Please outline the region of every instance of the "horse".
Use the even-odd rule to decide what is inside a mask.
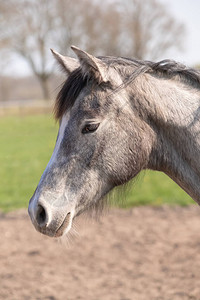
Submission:
[[[55,118],[59,123],[59,129],[56,144],[51,158],[29,203],[28,211],[33,224],[39,232],[52,237],[59,237],[69,232],[74,218],[91,207],[100,207],[105,195],[118,186],[123,185],[139,174],[141,170],[151,169],[163,172],[171,178],[200,205],[200,72],[172,60],[164,60],[157,62],[139,60],[122,57],[103,56],[96,57],[76,47],[71,46],[77,58],[66,57],[52,50],[53,55],[65,73],[66,79],[55,101],[54,112]]]

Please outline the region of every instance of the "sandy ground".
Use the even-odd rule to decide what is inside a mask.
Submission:
[[[72,300],[76,299],[93,300],[177,300],[200,299],[200,207],[192,206],[188,208],[174,207],[176,208],[163,207],[159,208],[141,207],[128,210],[112,210],[98,222],[81,218],[77,220],[76,229],[80,234],[74,237],[70,236],[70,241],[50,238],[43,236],[36,232],[28,218],[26,211],[13,212],[7,215],[0,215],[1,238],[0,243],[0,300]]]

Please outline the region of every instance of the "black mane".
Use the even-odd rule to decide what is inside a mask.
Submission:
[[[77,68],[70,74],[68,78],[64,83],[62,87],[57,96],[56,101],[54,108],[54,113],[56,121],[57,120],[61,118],[65,112],[71,108],[74,104],[76,99],[82,90],[87,84],[87,78],[83,76],[81,69],[82,68]]]
[[[126,75],[128,69],[129,69],[128,78],[125,76],[126,79],[124,80],[123,84],[116,88],[116,92],[122,88],[126,87],[129,84],[138,76],[142,74],[147,73],[161,77],[170,78],[174,78],[196,88],[200,89],[200,71],[191,68],[187,68],[185,65],[176,62],[172,60],[163,60],[157,63],[149,61],[145,61],[120,57],[100,57],[104,62],[110,66],[115,67],[122,76]],[[78,96],[84,87],[87,86],[88,79],[82,72],[81,67],[79,67],[70,74],[68,78],[64,83],[62,87],[57,96],[55,105],[54,110],[54,115],[57,120],[61,118],[67,110],[69,110],[74,104]]]

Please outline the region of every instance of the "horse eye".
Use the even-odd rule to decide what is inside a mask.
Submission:
[[[87,124],[83,127],[82,132],[84,134],[88,133],[92,133],[92,132],[96,131],[99,126],[100,123],[96,124]]]

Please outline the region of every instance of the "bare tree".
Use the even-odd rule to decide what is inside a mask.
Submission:
[[[119,48],[118,41],[119,39],[121,22],[120,21],[120,12],[118,12],[115,5],[111,5],[108,1],[103,5],[96,1],[86,0],[76,0],[76,5],[70,0],[59,0],[57,7],[57,15],[59,16],[60,26],[59,32],[60,40],[56,46],[64,53],[72,53],[69,46],[73,44],[83,48],[96,55],[109,54],[113,55],[118,53]]]
[[[57,9],[61,24],[60,28],[61,38],[58,46],[65,54],[71,43],[77,45],[96,55],[104,55],[129,56],[141,59],[158,59],[161,55],[166,54],[172,48],[180,48],[184,32],[184,26],[174,19],[170,14],[165,5],[157,0],[112,0],[105,2],[103,6],[99,1],[83,0],[77,0],[76,5],[70,0],[60,0]]]
[[[54,48],[64,54],[69,54],[70,45],[74,44],[96,55],[103,55],[130,56],[142,59],[150,58],[153,59],[158,57],[161,53],[165,53],[169,49],[180,44],[177,40],[181,40],[183,31],[183,27],[179,24],[170,16],[165,7],[157,0],[112,0],[101,2],[93,0],[78,0],[74,1],[70,0],[8,0],[6,1],[0,0],[0,53],[3,48],[9,49],[21,56],[28,64],[30,68],[39,81],[42,89],[44,98],[49,99],[48,83],[53,67],[51,54],[49,48]]]
[[[123,41],[126,46],[127,55],[132,56],[139,59],[150,59],[154,60],[159,58],[161,55],[166,54],[172,48],[180,48],[183,36],[184,30],[184,26],[175,20],[170,14],[166,6],[157,0],[128,0],[123,3],[123,10],[125,17],[123,27],[124,25]]]
[[[92,30],[92,27],[88,28],[88,24],[86,20],[92,20],[95,24],[95,18],[98,14],[98,7],[96,3],[92,3],[88,0],[76,0],[76,3],[70,0],[20,0],[9,0],[3,4],[4,18],[0,18],[0,48],[6,47],[23,58],[28,64],[30,68],[40,83],[43,93],[44,99],[49,99],[48,81],[52,73],[53,65],[52,57],[49,49],[53,47],[66,54],[70,49],[70,45],[74,44],[85,47],[90,46],[91,51],[97,49],[97,45],[95,45],[95,38],[97,38]],[[90,44],[90,37],[94,40]],[[101,35],[98,39],[101,40]]]
[[[6,39],[9,40],[9,48],[26,60],[30,68],[39,81],[43,92],[43,97],[48,100],[49,96],[47,83],[52,70],[49,64],[49,57],[50,57],[48,44],[51,39],[51,33],[55,26],[54,22],[56,21],[53,15],[53,6],[54,0],[49,1],[47,0],[40,1],[28,0],[10,0],[7,4],[7,24],[9,29],[6,33]]]

